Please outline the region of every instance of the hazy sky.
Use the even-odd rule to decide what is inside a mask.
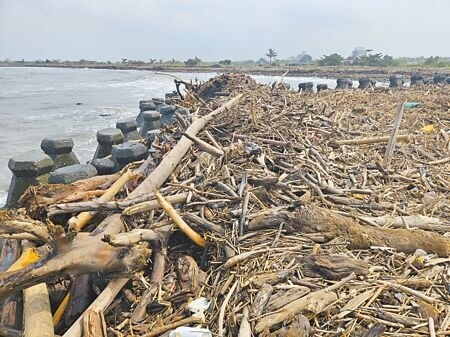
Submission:
[[[226,58],[237,60],[261,58],[268,48],[274,48],[281,58],[296,55],[305,49],[314,57],[336,52],[348,57],[354,47],[360,46],[396,56],[428,56],[433,55],[450,56],[450,0],[233,0],[4,0],[0,0],[0,59],[70,59],[118,60],[122,58],[146,60],[150,58],[165,59],[173,58],[183,60],[195,56],[205,60],[218,60]]]

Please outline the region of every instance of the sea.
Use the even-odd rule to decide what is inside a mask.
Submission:
[[[175,89],[173,77],[149,71],[127,70],[79,69],[26,67],[0,67],[0,208],[5,202],[12,174],[8,168],[8,160],[12,157],[32,151],[40,151],[41,140],[45,137],[72,137],[75,143],[74,151],[82,163],[92,159],[96,146],[96,131],[105,128],[114,127],[118,120],[137,116],[139,101],[156,97],[164,97],[164,93],[171,92]],[[292,88],[297,88],[299,82],[311,81],[316,84],[325,83],[332,89],[335,85],[335,80],[304,77],[285,77],[284,82],[290,84]],[[216,73],[184,73],[171,73],[185,81],[205,81],[219,74]],[[279,76],[253,75],[254,79],[261,83],[268,84],[280,79]]]

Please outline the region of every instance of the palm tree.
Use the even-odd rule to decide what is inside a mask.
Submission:
[[[272,65],[272,59],[276,58],[277,57],[277,53],[274,49],[270,48],[269,47],[267,55],[265,56],[269,57],[270,65]]]

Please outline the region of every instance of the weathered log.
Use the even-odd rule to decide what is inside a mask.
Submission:
[[[98,272],[109,273],[131,273],[142,268],[145,264],[149,254],[149,250],[141,246],[137,246],[122,248],[116,248],[102,241],[104,234],[90,235],[86,233],[80,233],[71,241],[66,241],[60,240],[57,250],[47,255],[37,262],[19,270],[0,274],[0,299],[10,294],[36,284],[53,280],[57,278]],[[110,225],[105,233],[119,231],[123,225],[118,214],[114,218],[110,219]]]
[[[439,234],[420,230],[411,231],[406,229],[399,229],[379,228],[361,225],[352,219],[341,215],[330,210],[314,206],[305,206],[292,212],[284,210],[271,213],[266,213],[252,220],[249,224],[248,229],[253,230],[269,227],[277,227],[283,222],[285,223],[284,228],[289,231],[293,232],[298,231],[304,233],[323,233],[328,240],[342,236],[348,241],[350,249],[369,249],[373,246],[391,247],[406,253],[413,253],[419,248],[446,258],[450,253],[450,239]]]
[[[290,289],[285,292],[279,291],[271,296],[267,305],[267,312],[272,312],[277,310],[289,303],[299,298],[304,296],[310,292],[310,288],[300,286],[295,288]]]
[[[312,255],[298,258],[297,261],[302,264],[302,271],[305,276],[310,277],[321,277],[325,279],[335,280],[339,280],[353,273],[359,276],[367,275],[369,271],[367,262],[348,257],[344,255]]]
[[[39,283],[23,290],[24,326],[24,337],[54,337],[54,331],[47,287],[46,283]]]
[[[153,297],[162,281],[163,280],[166,262],[167,251],[168,247],[168,242],[172,225],[167,225],[154,230],[158,233],[158,239],[152,242],[153,254],[153,268],[150,282],[151,286],[144,291],[139,301],[135,307],[129,320],[133,323],[139,322],[145,316],[147,305],[152,301]]]
[[[203,248],[206,246],[206,241],[186,223],[173,207],[170,202],[166,199],[157,191],[155,191],[155,195],[159,204],[177,227],[188,237],[195,243],[199,246]]]
[[[105,320],[103,316],[102,311],[87,310],[84,316],[84,322],[83,337],[107,337],[106,329],[106,325]]]
[[[357,218],[370,223],[374,223],[379,226],[384,226],[389,225],[389,227],[398,228],[415,228],[432,231],[450,232],[450,225],[444,223],[441,219],[437,218],[419,215],[413,215],[411,216],[405,216],[389,217],[391,216],[381,217],[359,216]]]
[[[39,221],[34,220],[23,214],[13,211],[0,211],[0,234],[18,234],[25,233],[33,235],[41,241],[45,243],[52,243],[52,238],[50,234],[46,225]]]
[[[219,225],[213,223],[203,218],[192,213],[183,213],[183,218],[185,218],[189,221],[196,224],[204,229],[214,232],[218,234],[224,234],[224,229]]]
[[[308,318],[301,314],[294,317],[294,321],[286,327],[284,327],[270,334],[266,337],[306,337],[310,336],[310,332],[311,328]]]
[[[268,284],[264,284],[259,290],[256,295],[252,304],[250,312],[252,318],[255,318],[259,316],[263,313],[273,291],[273,287],[272,286]]]
[[[45,213],[45,209],[48,205],[55,204],[59,202],[66,202],[79,200],[89,196],[89,192],[98,190],[100,188],[106,188],[120,177],[120,174],[115,174],[113,175],[97,176],[74,182],[70,184],[46,184],[29,187],[22,196],[19,201],[20,206],[26,209],[28,214],[29,214],[34,218],[41,218],[43,213]]]
[[[276,312],[261,318],[255,327],[255,331],[259,333],[263,331],[266,331],[275,325],[293,318],[295,315],[304,311],[311,312],[315,314],[318,314],[330,304],[337,300],[338,297],[334,291],[338,289],[350,281],[356,278],[356,274],[351,274],[350,276],[333,285],[311,293],[307,295],[289,303]]]
[[[0,324],[6,328],[11,328],[17,330],[22,330],[23,311],[22,308],[22,296],[19,292],[19,294],[13,294],[6,299],[3,303],[1,310]],[[7,269],[20,257],[21,249],[20,241],[14,240],[3,240],[3,246],[1,250],[1,270],[3,271]],[[1,336],[1,330],[0,333]]]
[[[98,199],[87,201],[78,202],[70,203],[63,203],[51,205],[48,208],[48,216],[51,217],[62,214],[74,213],[90,211],[98,212],[102,211],[109,212],[121,212],[126,209],[138,204],[145,204],[146,201],[150,201],[154,207],[160,207],[155,200],[154,193],[152,192],[135,198],[126,200],[127,201],[102,201]],[[176,195],[177,196],[181,196],[181,193]],[[157,206],[154,205],[156,202]]]
[[[364,336],[365,337],[381,337],[386,330],[386,328],[383,324],[379,323],[375,323]]]
[[[63,321],[64,325],[68,327],[72,325],[89,306],[93,299],[95,295],[92,289],[91,275],[85,274],[74,277],[71,287],[70,292],[70,296],[69,301],[66,312],[65,312]]]

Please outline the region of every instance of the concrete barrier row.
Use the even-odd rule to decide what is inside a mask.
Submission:
[[[5,206],[9,208],[16,207],[21,196],[29,186],[43,183],[64,184],[69,184],[81,179],[118,172],[129,163],[145,159],[152,153],[151,145],[162,133],[161,128],[174,120],[177,114],[183,118],[189,115],[189,110],[177,108],[172,102],[172,97],[177,96],[176,93],[168,93],[165,98],[156,98],[139,102],[140,113],[137,117],[118,121],[115,128],[108,128],[97,131],[96,137],[98,145],[92,160],[82,165],[73,151],[74,141],[70,138],[44,138],[41,143],[41,148],[43,152],[35,151],[9,159],[8,166],[12,173],[12,177]]]
[[[426,78],[420,74],[414,74],[410,76],[410,85],[412,86],[428,84],[450,84],[450,76],[442,74],[438,74],[431,78],[430,77]],[[402,87],[405,83],[404,77],[400,75],[393,75],[389,77],[389,87],[393,88],[396,87]],[[353,81],[349,78],[338,78],[336,81],[336,89],[347,89],[353,87]],[[358,80],[359,83],[358,88],[363,89],[370,87],[374,87],[377,81],[371,78],[367,77],[363,77]],[[298,84],[298,92],[313,92],[314,84],[313,82],[303,82]],[[328,89],[328,84],[317,84],[316,88],[317,92]]]

